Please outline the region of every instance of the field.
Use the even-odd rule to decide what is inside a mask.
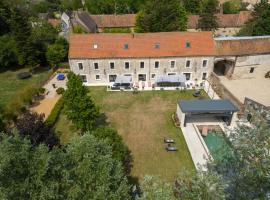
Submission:
[[[130,92],[107,92],[105,87],[90,87],[90,93],[96,103],[100,108],[102,113],[107,117],[106,121],[112,126],[116,128],[131,151],[134,161],[131,173],[140,179],[146,175],[156,175],[167,181],[172,181],[182,169],[194,171],[195,169],[189,152],[183,136],[180,129],[175,127],[171,117],[176,109],[176,101],[183,99],[190,99],[195,98],[191,95],[195,91],[157,91],[141,92],[137,94],[134,94]],[[74,137],[74,133],[68,133],[67,124],[63,115],[56,125],[56,131],[69,134],[69,136],[60,135],[62,143],[68,143],[68,137]],[[164,137],[168,137],[173,138],[176,142],[177,152],[166,152],[164,148],[165,147],[163,141]]]
[[[1,96],[0,101],[0,108],[2,108],[20,92],[24,88],[31,85],[39,85],[48,79],[49,73],[49,71],[44,71],[40,73],[34,75],[30,78],[23,80],[21,80],[17,79],[16,74],[27,71],[29,70],[24,68],[24,69],[13,70],[9,71],[0,72],[0,92]]]

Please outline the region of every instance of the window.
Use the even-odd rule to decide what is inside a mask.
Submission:
[[[171,75],[176,75],[176,73],[168,73],[169,77]]]
[[[155,61],[155,68],[159,68],[160,62],[159,61]]]
[[[97,44],[93,44],[93,49],[97,49],[98,47],[98,45]]]
[[[159,49],[160,47],[160,43],[156,43],[155,46],[156,49]]]
[[[206,80],[207,78],[207,73],[205,71],[202,75],[202,80]]]
[[[125,43],[124,45],[124,49],[129,49],[129,47],[128,43]]]
[[[171,68],[174,68],[176,63],[175,61],[170,61],[170,64]]]
[[[109,75],[109,82],[115,82],[115,81],[117,77],[117,75]]]
[[[151,74],[151,79],[155,79],[156,75],[157,74]]]
[[[82,63],[78,63],[78,66],[79,70],[83,70],[83,64]]]
[[[138,80],[141,81],[146,81],[146,74],[139,74],[138,76]]]
[[[208,61],[209,60],[203,60],[202,67],[207,67]]]
[[[94,64],[94,69],[97,70],[99,69],[99,65],[96,61]]]
[[[115,69],[115,63],[114,62],[110,62],[110,69]]]
[[[125,62],[125,69],[129,69],[130,67],[130,63],[129,62]]]
[[[252,67],[250,69],[250,73],[253,73],[255,69],[256,68]]]
[[[95,77],[96,80],[100,80],[100,75],[98,73]]]
[[[191,46],[190,42],[186,42],[186,48],[190,48]]]
[[[141,61],[140,64],[140,68],[143,69],[145,65],[144,61]]]
[[[183,73],[183,75],[185,75],[187,81],[191,79],[191,73]]]
[[[81,75],[81,77],[80,75],[81,79],[84,83],[87,82],[87,78],[86,75]]]
[[[191,60],[186,60],[186,66],[185,64],[186,68],[190,68],[191,64]]]

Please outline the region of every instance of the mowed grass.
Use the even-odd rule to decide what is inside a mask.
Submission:
[[[49,71],[45,71],[41,73],[34,75],[30,78],[23,80],[18,80],[16,76],[18,73],[28,71],[28,69],[23,68],[25,69],[12,70],[1,72],[0,73],[0,92],[1,96],[0,99],[0,108],[2,108],[8,104],[14,97],[17,97],[18,93],[26,87],[32,85],[39,85],[45,81],[48,77],[49,73]]]
[[[167,181],[173,181],[180,171],[184,169],[195,171],[194,165],[184,138],[180,128],[176,128],[173,123],[172,115],[176,110],[176,105],[178,100],[195,99],[192,95],[193,91],[147,91],[134,94],[131,92],[107,92],[105,87],[90,87],[90,93],[96,103],[107,117],[107,122],[112,126],[116,128],[131,151],[134,160],[131,172],[133,176],[137,177],[141,180],[146,175],[151,175],[158,176]],[[169,137],[175,140],[175,145],[179,150],[176,152],[166,152],[163,140],[165,137]],[[206,94],[203,95],[207,98]]]

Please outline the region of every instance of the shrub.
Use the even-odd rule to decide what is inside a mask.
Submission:
[[[46,89],[41,87],[41,88],[38,89],[38,93],[40,94],[44,94],[46,90]]]
[[[20,72],[22,73],[18,73],[17,76],[18,79],[26,79],[31,77],[31,73],[29,72]]]
[[[265,74],[265,78],[270,78],[270,71],[269,71]]]
[[[32,100],[33,96],[38,94],[38,88],[37,88],[34,86],[29,86],[25,88],[18,94],[18,95],[20,99],[21,99],[23,103],[27,104],[31,104],[32,102]]]
[[[58,95],[63,94],[65,91],[65,89],[61,87],[59,87],[56,91]]]
[[[104,28],[103,32],[106,33],[131,33],[131,29],[127,28]]]
[[[230,0],[232,1],[228,1],[223,4],[223,13],[226,14],[235,14],[239,13],[239,12],[241,9],[241,2],[238,0]]]
[[[62,109],[63,109],[64,105],[64,101],[63,97],[61,98],[60,98],[56,104],[48,117],[45,122],[46,125],[52,127],[56,122],[60,114]]]

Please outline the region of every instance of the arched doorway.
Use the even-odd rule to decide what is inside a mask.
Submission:
[[[223,59],[225,60],[219,60],[215,62],[214,67],[214,73],[219,76],[229,76],[231,75],[233,71],[234,61],[230,60],[229,60]]]

